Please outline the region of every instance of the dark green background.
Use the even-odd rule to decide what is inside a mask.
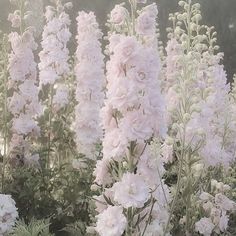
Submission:
[[[231,80],[234,73],[236,73],[236,0],[197,0],[202,6],[203,21],[205,24],[215,26],[216,30],[218,33],[218,43],[221,49],[225,54],[224,64],[228,74],[229,79]],[[95,11],[98,17],[100,24],[104,25],[107,15],[114,5],[116,3],[121,3],[121,0],[73,0],[73,7],[71,15],[74,24],[78,10],[82,10],[91,11]],[[159,22],[163,41],[166,42],[166,34],[165,29],[168,24],[168,14],[177,10],[178,4],[177,6],[178,0],[155,0],[159,7]],[[9,0],[0,0],[0,29],[4,31],[10,31],[10,25],[6,20],[10,7]],[[75,26],[71,29],[75,32]],[[40,1],[38,0],[30,0],[33,1]],[[230,25],[235,27],[229,27]],[[45,2],[48,0],[44,0]]]

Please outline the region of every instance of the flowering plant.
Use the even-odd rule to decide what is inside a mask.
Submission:
[[[115,5],[107,17],[108,32],[103,33],[93,12],[79,11],[75,22],[70,13],[73,7],[72,3],[60,0],[53,0],[43,9],[42,1],[22,0],[10,0],[16,9],[7,17],[12,26],[12,33],[0,35],[0,190],[0,235],[46,235],[131,236],[198,236],[235,235],[236,187],[235,163],[236,153],[236,76],[231,86],[227,80],[227,75],[222,62],[224,55],[220,53],[214,28],[202,24],[201,5],[190,0],[179,0],[180,11],[168,16],[172,26],[167,28],[168,38],[165,49],[159,37],[157,4],[141,0],[132,0]],[[38,13],[44,11],[44,19],[33,14],[33,10],[37,5]],[[76,21],[77,33],[72,32]],[[14,228],[18,215],[21,219]]]

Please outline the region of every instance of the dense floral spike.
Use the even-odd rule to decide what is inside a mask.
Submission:
[[[102,207],[97,203],[98,218],[99,220],[111,205],[123,208],[123,213],[129,223],[123,230],[112,235],[121,235],[125,231],[127,235],[137,235],[155,230],[158,226],[161,233],[163,233],[168,217],[167,205],[169,201],[169,191],[167,186],[163,183],[162,178],[164,171],[163,162],[157,158],[160,158],[160,152],[156,153],[151,149],[150,141],[153,137],[157,137],[157,140],[166,135],[165,112],[165,103],[160,88],[160,83],[158,79],[160,71],[160,61],[157,48],[146,39],[150,36],[157,41],[155,34],[157,9],[155,4],[142,8],[137,17],[137,26],[133,21],[126,24],[129,17],[128,11],[121,5],[117,5],[111,12],[111,17],[109,21],[116,30],[115,32],[110,32],[109,39],[109,51],[110,59],[107,63],[107,90],[104,109],[103,107],[102,112],[103,126],[105,130],[105,135],[103,141],[103,159],[98,162],[94,173],[96,178],[95,182],[105,188],[101,196],[95,198],[105,203],[106,207]],[[98,220],[96,229],[99,234],[103,235],[100,229],[100,221]],[[149,214],[152,220],[147,223]],[[139,226],[134,227],[136,220]],[[122,33],[117,33],[122,29]],[[139,222],[140,218],[144,219]]]
[[[198,203],[204,211],[204,217],[195,223],[195,230],[205,236],[212,235],[213,232],[220,235],[226,232],[228,228],[229,224],[229,218],[231,213],[236,210],[236,203],[229,199],[226,195],[229,190],[230,190],[230,186],[217,181],[212,179],[211,182],[211,190],[212,194],[206,193],[208,192],[203,192],[200,194]]]
[[[167,101],[169,114],[168,119],[170,125],[174,122],[182,122],[181,117],[185,116],[186,134],[183,134],[179,129],[178,139],[186,135],[186,141],[191,145],[193,150],[197,148],[198,152],[206,166],[213,166],[222,165],[228,167],[235,157],[229,154],[235,152],[232,148],[234,148],[230,143],[228,136],[232,137],[234,128],[231,116],[226,115],[231,108],[228,94],[230,90],[227,84],[226,74],[223,68],[220,64],[222,57],[222,53],[214,54],[214,48],[215,34],[212,29],[204,26],[198,25],[200,19],[199,4],[192,5],[192,16],[191,21],[187,23],[193,27],[191,32],[185,33],[185,30],[181,28],[179,23],[170,35],[170,39],[167,45],[166,51],[167,51],[165,74],[165,84],[164,88],[167,94]],[[171,20],[177,19],[180,22],[185,20],[186,15],[180,14],[177,16],[170,16]],[[207,31],[192,38],[190,34],[194,34],[193,32],[200,32],[200,29]],[[183,112],[181,104],[188,103],[187,109]],[[187,9],[189,3],[180,2]]]
[[[13,94],[8,103],[8,109],[13,116],[12,123],[12,137],[10,147],[10,151],[16,153],[25,157],[30,155],[31,147],[26,142],[32,142],[32,138],[36,137],[40,135],[40,128],[38,127],[37,120],[42,111],[38,96],[39,91],[38,87],[37,70],[37,66],[34,57],[34,52],[37,48],[37,45],[34,40],[33,29],[29,27],[23,31],[22,26],[23,22],[15,23],[18,19],[18,13],[16,10],[14,13],[9,15],[9,20],[11,20],[14,27],[20,27],[22,33],[12,32],[9,36],[9,40],[12,50],[9,56],[9,72],[10,78],[8,86],[9,91]],[[24,15],[24,11],[20,14]],[[23,143],[19,141],[23,139]]]
[[[104,96],[103,88],[105,83],[104,66],[104,57],[102,53],[100,39],[102,38],[102,34],[95,17],[94,13],[90,12],[91,13],[80,12],[77,18],[78,33],[77,38],[78,47],[76,53],[76,62],[75,71],[77,88],[76,86],[76,99],[78,103],[75,109],[76,116],[75,119],[75,124],[76,140],[78,152],[83,154],[87,157],[94,159],[95,155],[96,144],[98,144],[102,137],[102,130],[100,116],[100,110],[103,104]]]
[[[70,126],[70,118],[68,110],[71,110],[72,105],[70,106],[69,102],[72,91],[70,91],[70,78],[71,74],[69,61],[70,57],[68,48],[67,48],[71,35],[69,28],[71,22],[69,16],[66,11],[73,6],[70,2],[64,4],[62,0],[55,0],[51,6],[47,6],[45,14],[46,24],[43,29],[41,45],[42,49],[39,54],[40,61],[39,66],[39,77],[41,93],[41,97],[44,107],[44,113],[42,118],[48,121],[46,125],[44,125],[43,133],[47,140],[47,149],[46,165],[49,165],[57,158],[58,163],[65,159],[67,153],[64,140],[61,143],[61,138],[57,137],[58,142],[54,146],[57,150],[53,151],[53,139],[57,133],[65,138],[65,134],[68,130],[68,126]],[[55,130],[55,124],[56,122],[59,128]],[[66,123],[66,125],[62,125],[62,123]],[[50,155],[53,153],[57,155]]]
[[[5,235],[10,232],[12,228],[15,224],[17,217],[18,219],[18,214],[17,209],[15,205],[16,204],[14,200],[12,199],[10,195],[8,195],[0,194],[0,235]]]
[[[69,66],[68,62],[69,58],[69,51],[67,47],[67,44],[71,36],[71,34],[69,30],[69,26],[71,22],[67,13],[65,13],[65,9],[68,5],[62,5],[59,0],[56,7],[48,6],[46,8],[45,19],[46,17],[46,24],[43,31],[42,38],[42,50],[39,54],[40,58],[39,68],[40,72],[39,76],[40,80],[40,85],[45,85],[50,84],[52,85],[58,80],[62,77],[68,75],[69,71]]]
[[[235,135],[235,122],[233,116],[233,111],[229,94],[230,89],[227,83],[226,74],[223,67],[220,63],[222,58],[222,53],[215,53],[218,48],[215,44],[215,33],[212,27],[200,25],[201,15],[199,4],[191,4],[191,1],[180,1],[179,5],[183,8],[183,12],[170,15],[170,19],[173,23],[173,29],[168,29],[169,33],[169,41],[166,48],[167,55],[165,61],[163,88],[166,93],[168,115],[169,133],[170,137],[167,143],[172,143],[173,149],[172,154],[173,158],[167,158],[178,163],[178,177],[175,195],[171,208],[172,214],[174,213],[177,202],[181,202],[178,198],[180,192],[185,203],[183,219],[185,234],[190,235],[196,230],[202,234],[205,223],[209,225],[203,235],[210,235],[214,227],[210,219],[204,218],[196,224],[196,229],[193,226],[193,217],[195,214],[190,207],[196,206],[196,200],[195,196],[201,188],[205,188],[199,182],[199,176],[205,176],[204,171],[211,174],[211,168],[217,168],[221,169],[222,166],[227,169],[235,159],[235,147],[230,140],[234,139]],[[190,188],[194,183],[198,183],[196,186]],[[166,228],[168,228],[171,218],[170,219]]]

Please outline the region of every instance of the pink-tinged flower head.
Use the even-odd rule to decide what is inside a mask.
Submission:
[[[122,207],[114,206],[109,206],[108,208],[98,215],[97,216],[97,225],[95,229],[99,234],[101,236],[121,236],[125,230],[125,229],[127,225],[127,220],[123,213],[123,211]]]
[[[10,231],[15,224],[17,217],[18,219],[18,214],[15,201],[14,201],[10,195],[8,195],[0,194],[0,233],[1,235],[5,235],[10,232]]]
[[[120,25],[124,24],[127,19],[129,15],[128,11],[127,10],[127,9],[120,5],[116,5],[112,11],[111,12],[110,18],[110,22],[114,24]]]
[[[149,189],[147,185],[144,181],[143,178],[138,175],[130,173],[125,173],[127,174],[124,174],[121,181],[120,182],[116,182],[113,187],[114,195],[114,200],[125,208],[133,207],[135,208],[139,208],[143,207],[150,197]]]
[[[89,158],[95,158],[95,152],[96,144],[102,139],[102,132],[100,116],[100,110],[103,104],[103,100],[104,96],[103,91],[103,87],[105,79],[104,72],[104,57],[102,53],[100,40],[102,36],[102,34],[93,12],[88,13],[80,12],[77,18],[78,33],[77,37],[78,46],[76,52],[77,63],[75,67],[76,81],[77,86],[76,89],[76,99],[78,103],[75,109],[76,116],[75,123],[76,142],[78,151],[85,154]]]
[[[129,36],[131,37],[126,37],[122,38],[119,44],[115,49],[114,53],[116,54],[120,61],[120,62],[125,63],[135,54],[137,49],[138,49],[138,43],[135,37]]]
[[[203,218],[195,224],[195,230],[201,234],[205,236],[211,236],[213,230],[215,226],[212,222],[210,218],[207,218],[205,217]]]

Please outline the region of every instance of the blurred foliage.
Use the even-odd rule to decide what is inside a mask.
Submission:
[[[230,185],[233,191],[232,194],[232,201],[233,199],[236,203],[236,166],[234,166],[230,168],[228,173],[226,177],[224,179],[225,183]],[[236,235],[236,212],[234,212],[230,219],[230,224],[229,222],[230,228],[230,232],[233,234],[231,235]]]
[[[32,218],[28,225],[22,220],[18,221],[13,229],[13,232],[9,234],[12,236],[51,236],[55,235],[49,232],[49,224],[50,226],[49,220],[37,220],[33,218]]]
[[[84,236],[86,233],[86,228],[84,224],[82,223],[84,222],[78,221],[77,221],[72,224],[68,224],[63,230],[63,231],[68,232],[70,236]]]
[[[56,232],[56,235],[69,235],[61,230],[67,225],[78,221],[86,225],[90,223],[90,206],[91,192],[90,188],[92,180],[92,175],[87,174],[92,172],[92,167],[91,163],[88,163],[88,169],[78,170],[73,169],[71,165],[67,164],[47,169],[32,169],[22,166],[12,170],[12,179],[8,179],[5,190],[9,194],[11,194],[16,202],[20,217],[28,224],[29,224],[32,218],[43,219],[50,218],[50,232]]]

